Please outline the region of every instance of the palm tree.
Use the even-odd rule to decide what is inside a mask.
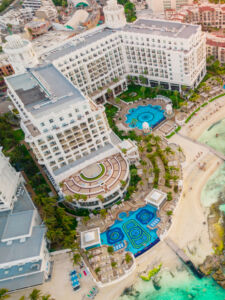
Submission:
[[[42,296],[41,300],[54,300],[53,297],[52,299],[50,294],[49,294],[47,295]]]
[[[170,147],[168,145],[165,149],[166,154],[172,153],[172,151]]]
[[[30,295],[29,294],[29,299],[32,300],[39,300],[41,296],[41,291],[37,289],[34,289]]]
[[[6,293],[8,293],[8,290],[4,288],[3,288],[1,289],[0,290],[0,300],[4,300],[10,298],[10,295]]]
[[[81,197],[82,200],[85,201],[87,200],[87,195],[82,194]]]
[[[73,263],[74,265],[78,265],[81,261],[81,255],[78,253],[74,253],[73,258]]]
[[[25,300],[25,296],[22,296],[18,299],[21,300]]]
[[[65,200],[69,202],[72,202],[73,200],[73,196],[71,195],[67,195],[66,197],[65,195]]]
[[[104,197],[101,195],[97,195],[97,197],[99,200],[103,202],[104,201]]]
[[[106,209],[101,209],[100,212],[101,217],[104,219],[106,217],[107,213]]]

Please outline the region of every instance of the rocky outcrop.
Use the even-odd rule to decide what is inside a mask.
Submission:
[[[211,275],[214,280],[223,288],[225,289],[225,274],[223,273],[223,269],[225,265],[225,259],[224,255],[214,255],[210,256],[207,256],[204,262],[199,267],[200,270],[207,276]]]

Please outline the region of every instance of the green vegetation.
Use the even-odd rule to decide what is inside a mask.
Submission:
[[[105,172],[105,166],[104,165],[100,163],[101,171],[99,175],[95,177],[91,178],[86,177],[83,173],[80,173],[80,177],[83,179],[87,181],[92,181],[96,180],[102,176]]]
[[[20,129],[13,131],[13,134],[16,141],[22,141],[23,140],[25,136],[23,131]]]
[[[167,215],[170,216],[171,216],[173,212],[170,210],[168,212],[167,210]]]
[[[184,100],[178,91],[165,90],[160,87],[153,88],[147,87],[143,87],[145,88],[144,90],[142,86],[136,85],[132,82],[128,87],[127,91],[124,92],[119,96],[123,101],[128,102],[133,102],[137,100],[139,100],[139,98],[154,98],[158,95],[162,95],[167,97],[171,99],[174,108],[179,108],[184,101]],[[142,77],[140,79],[141,81],[145,80]],[[134,80],[138,80],[135,76]]]
[[[0,290],[0,300],[4,300],[10,298],[10,295],[8,294],[8,290],[4,288],[3,288],[1,289]]]
[[[135,131],[130,131],[126,134],[123,130],[119,130],[115,123],[114,118],[118,110],[118,108],[117,107],[107,103],[106,105],[105,103],[105,111],[108,121],[110,127],[120,138],[121,140],[130,138],[131,140],[140,141],[141,139],[141,137],[136,134]]]
[[[109,246],[107,249],[107,250],[109,254],[113,254],[114,252],[114,247],[113,246]]]
[[[46,197],[42,194],[35,197],[34,201],[38,208],[39,212],[47,227],[47,237],[51,242],[51,250],[61,249],[63,248],[67,248],[76,249],[74,241],[76,237],[76,231],[75,231],[77,224],[76,218],[67,215],[64,208],[57,206],[57,199],[50,197]]]
[[[137,173],[137,169],[135,165],[131,165],[130,168],[130,180],[128,188],[125,196],[124,199],[126,201],[130,200],[131,195],[137,190],[137,185],[140,180],[141,182],[141,178],[140,178]]]
[[[167,139],[171,138],[173,135],[181,130],[181,126],[178,126],[173,132],[166,136]]]
[[[162,266],[162,264],[161,264],[157,267],[156,267],[149,271],[148,275],[146,276],[140,276],[141,279],[145,281],[150,281],[151,278],[157,274],[160,270]]]
[[[79,265],[81,262],[81,257],[80,253],[76,252],[78,253],[74,253],[73,256],[73,264],[75,265]]]
[[[71,209],[68,207],[62,202],[61,202],[57,205],[65,209],[66,212],[75,216],[79,216],[83,217],[85,216],[89,216],[89,212],[88,209],[81,208]]]
[[[2,12],[14,1],[12,0],[2,0],[2,2],[0,6],[0,12]]]
[[[125,14],[127,22],[133,22],[137,19],[136,14],[135,5],[131,2],[128,0],[118,0],[118,3],[123,5],[124,7]]]
[[[132,258],[130,254],[128,253],[126,253],[125,256],[125,260],[127,264],[131,261],[132,261]]]
[[[67,0],[53,0],[54,5],[57,6],[67,7],[68,5]]]
[[[99,273],[101,269],[100,267],[97,267],[95,270],[96,273]]]
[[[114,269],[117,265],[117,262],[113,261],[112,263],[111,261],[111,265]]]

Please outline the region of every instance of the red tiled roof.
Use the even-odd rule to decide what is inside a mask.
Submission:
[[[208,6],[200,6],[199,9],[200,12],[207,11],[214,11],[216,10],[212,7]]]
[[[225,39],[224,42],[215,41],[207,38],[206,40],[206,44],[211,46],[220,47],[225,47]]]

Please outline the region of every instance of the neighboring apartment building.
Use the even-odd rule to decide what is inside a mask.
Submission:
[[[45,6],[41,6],[37,11],[36,9],[35,16],[38,18],[47,20],[52,21],[56,21],[58,17],[58,13],[56,7],[52,5],[43,5]]]
[[[178,10],[179,9],[183,6],[186,5],[191,5],[193,2],[193,0],[147,0],[148,9],[149,7],[153,12],[154,13],[161,13],[168,9]]]
[[[7,55],[3,53],[1,53],[0,58],[0,97],[4,96],[6,95],[7,87],[5,83],[4,77],[7,76],[14,74],[14,70],[12,66],[9,62]]]
[[[49,21],[45,20],[33,20],[25,25],[24,29],[30,39],[31,37],[32,39],[41,35],[47,32],[51,27],[51,25]]]
[[[199,5],[184,6],[178,11],[170,10],[166,11],[166,13],[167,19],[187,23],[198,24],[202,25],[203,30],[209,28],[207,27],[221,28],[225,28],[225,4],[209,4],[211,3],[204,4]]]
[[[52,0],[24,0],[22,4],[23,7],[28,8],[26,7],[32,8],[34,12],[38,10],[40,7],[44,6],[48,7],[49,6],[53,7],[55,10],[56,11],[57,11],[54,4],[53,4]]]
[[[160,20],[143,20],[139,19],[134,23],[125,25],[124,27],[117,29],[108,29],[107,24],[74,37],[41,56],[44,61],[52,62],[75,86],[79,87],[84,94],[88,95],[98,103],[102,103],[110,97],[108,91],[109,87],[115,95],[121,93],[127,86],[127,76],[130,75],[136,78],[138,83],[140,75],[145,78],[145,85],[154,87],[160,85],[167,89],[180,90],[182,85],[192,88],[196,88],[204,76],[206,71],[205,37],[201,30],[200,26]]]
[[[50,268],[49,255],[46,246],[45,233],[46,229],[41,223],[40,218],[24,185],[24,180],[20,173],[16,172],[9,163],[8,159],[5,157],[0,148],[0,288],[5,288],[11,291],[43,283],[49,277]]]
[[[225,36],[221,36],[216,34],[207,34],[206,39],[206,48],[207,56],[212,56],[216,59],[220,61],[221,63],[225,63]]]
[[[129,179],[129,169],[128,160],[136,155],[136,161],[139,157],[137,147],[133,144],[130,157],[126,158],[116,145],[121,142],[110,130],[104,111],[104,107],[96,104],[84,95],[66,78],[52,65],[47,65],[33,69],[29,69],[26,73],[9,77],[6,80],[9,89],[8,91],[9,95],[20,114],[21,118],[21,127],[25,133],[25,139],[31,147],[40,165],[45,165],[52,179],[60,186],[60,183],[68,180],[73,186],[73,182],[69,178],[74,174],[100,160],[111,160],[121,165],[120,174],[115,178],[117,183],[109,190],[109,185],[105,193],[105,205],[108,205],[122,198],[127,186]],[[96,200],[97,193],[92,193],[88,190],[83,193],[89,195],[89,200],[81,205],[93,208],[102,207],[101,202]],[[64,194],[74,195],[76,193],[82,194],[82,189],[75,191],[78,186],[71,187],[67,190],[63,189]],[[107,167],[112,174],[114,169],[106,161]],[[126,181],[127,185],[121,188],[120,180]],[[76,201],[75,206],[81,206]]]

